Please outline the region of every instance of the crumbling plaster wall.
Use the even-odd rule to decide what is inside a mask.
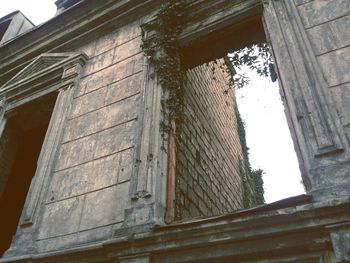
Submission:
[[[239,163],[242,158],[242,150],[237,129],[237,122],[234,108],[236,103],[234,90],[229,85],[229,78],[224,61],[222,59],[201,65],[187,71],[187,81],[184,98],[185,120],[176,146],[177,150],[176,175],[176,213],[175,218],[178,220],[201,216],[210,216],[228,213],[243,207],[242,200],[242,186],[239,174]]]

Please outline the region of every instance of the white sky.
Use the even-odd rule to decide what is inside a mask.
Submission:
[[[57,0],[0,0],[0,18],[14,11],[19,10],[30,20],[36,25],[38,25],[46,21],[55,15],[56,7],[54,3]]]
[[[253,168],[261,168],[266,172],[263,178],[265,191],[265,198],[267,203],[292,196],[305,193],[303,186],[296,155],[284,112],[284,107],[280,97],[278,83],[272,83],[269,78],[260,77],[245,67],[241,69],[250,77],[251,81],[249,85],[241,89],[236,91],[236,94],[239,110],[246,124],[246,137],[250,155],[250,161]]]
[[[253,79],[250,85],[241,90],[237,91],[237,98],[240,112],[246,124],[247,142],[250,149],[250,160],[253,168],[261,168],[267,173],[264,177],[265,195],[266,202],[271,202],[295,195],[304,193],[297,161],[283,110],[282,103],[280,99],[277,83],[271,83],[269,80],[250,73],[246,73]],[[14,11],[19,10],[36,25],[38,25],[53,17],[56,11],[55,0],[0,0],[0,18]]]

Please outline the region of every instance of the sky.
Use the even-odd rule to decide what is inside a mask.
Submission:
[[[19,10],[30,20],[36,25],[38,25],[46,21],[55,15],[56,7],[54,3],[57,0],[0,0],[0,18],[14,11]]]
[[[265,198],[268,203],[292,196],[305,193],[303,186],[296,155],[284,112],[284,107],[280,98],[278,82],[271,83],[270,78],[262,77],[251,71],[247,67],[243,67],[241,73],[245,73],[251,80],[250,84],[236,91],[236,97],[239,110],[246,125],[246,134],[247,144],[249,148],[249,158],[253,169],[262,168],[265,172],[263,177],[265,192]]]
[[[241,114],[246,124],[246,129],[247,143],[250,150],[250,161],[253,168],[262,168],[265,172],[264,178],[265,198],[268,203],[292,196],[304,193],[303,187],[297,161],[285,116],[283,110],[283,106],[279,94],[277,82],[272,84],[270,80],[256,75],[245,68],[242,69],[252,80],[249,86],[237,91],[237,100]],[[56,11],[55,0],[0,0],[0,17],[4,16],[14,11],[19,10],[36,25],[38,25],[53,17]]]

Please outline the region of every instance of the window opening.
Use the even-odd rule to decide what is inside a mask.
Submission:
[[[255,69],[248,59],[243,64],[248,66],[240,68],[229,62],[228,58],[234,56],[234,52],[253,45],[263,46],[267,42],[261,17],[257,16],[233,25],[193,42],[183,49],[184,64],[189,73],[206,65],[212,78],[212,82],[209,86],[220,82],[216,78],[215,71],[220,70],[226,71],[227,67],[221,67],[222,59],[230,71],[233,81],[231,89],[239,101],[238,108],[242,107],[243,119],[248,118],[245,112],[249,111],[253,117],[246,121],[248,132],[248,144],[250,159],[254,159],[252,165],[248,164],[250,177],[246,175],[247,171],[244,161],[244,152],[241,164],[235,165],[235,169],[240,168],[241,182],[242,199],[229,200],[226,205],[221,201],[229,198],[230,189],[228,189],[227,172],[221,162],[229,162],[223,152],[218,163],[212,167],[215,159],[202,160],[207,150],[199,146],[201,160],[194,162],[193,167],[188,168],[188,161],[186,168],[181,162],[182,158],[181,154],[177,154],[177,180],[176,189],[175,220],[182,220],[188,218],[200,216],[211,216],[231,212],[238,209],[252,207],[261,204],[264,200],[256,195],[257,189],[261,194],[261,174],[265,182],[265,202],[270,202],[303,193],[302,180],[296,162],[290,159],[296,159],[296,152],[298,148],[297,142],[294,141],[295,150],[292,144],[293,129],[288,130],[288,113],[284,115],[280,97],[278,93],[278,82],[272,83],[267,78],[255,76],[248,67]],[[263,105],[273,111],[278,109],[279,122],[272,121],[269,116],[262,118],[251,110],[262,111],[254,101],[258,91],[260,95],[260,101],[264,96],[267,100]],[[277,76],[273,66],[268,63],[264,69],[258,66],[255,70],[276,80]],[[268,143],[264,145],[265,150],[262,156],[256,157],[257,150],[251,137]],[[185,156],[190,156],[189,139],[183,143],[184,147],[178,144],[177,150]],[[273,171],[264,164],[257,163],[255,159],[270,156],[268,163],[275,163]],[[213,114],[209,114],[206,121],[210,123],[208,127],[212,128],[216,121],[218,126],[225,126],[224,119],[220,125]],[[283,149],[288,148],[287,153],[282,153],[280,144],[274,136],[276,131],[283,133],[283,140]],[[185,100],[185,120],[188,114],[192,117],[191,125],[196,122],[197,118],[192,116],[192,112],[186,108],[186,97]],[[216,105],[211,104],[199,106],[197,110],[205,112]],[[221,173],[225,175],[217,186],[207,183],[219,178]],[[198,78],[195,82],[199,91],[206,78]],[[196,138],[202,137],[205,143],[204,129],[198,128]],[[246,79],[239,83],[236,77],[245,72],[247,73]],[[264,133],[272,136],[267,137],[261,133],[263,127],[272,128]],[[253,93],[254,97],[249,102],[242,99]],[[195,90],[192,99],[192,104],[199,97]],[[290,181],[294,181],[296,191],[291,191]],[[260,122],[259,128],[250,127],[252,121],[256,124]],[[197,188],[193,184],[200,184],[194,194],[189,187]],[[249,55],[255,59],[258,54],[253,50]],[[213,91],[209,89],[207,96],[216,96]],[[293,179],[287,179],[287,172],[292,172]],[[303,162],[299,159],[301,172],[303,170]],[[221,144],[221,152],[228,151]],[[207,139],[208,143],[213,143],[212,138]],[[237,84],[242,84],[240,89],[236,89]],[[239,191],[239,186],[235,186],[234,191]],[[216,137],[219,132],[212,132]],[[286,168],[292,163],[293,168]],[[230,207],[234,201],[235,208]],[[252,77],[250,84],[246,83]],[[203,99],[204,104],[209,102]],[[236,105],[236,100],[231,102]],[[212,155],[218,155],[218,151]],[[181,135],[180,140],[185,137]],[[237,172],[232,170],[232,174]],[[179,174],[184,179],[179,178]]]
[[[57,96],[57,93],[52,93],[16,108],[14,113],[10,113],[8,119],[4,132],[0,139],[0,211],[4,211],[4,215],[0,227],[0,257],[9,248],[12,238],[15,234],[19,220],[30,185],[32,179],[35,173],[40,152],[54,107]]]
[[[244,76],[248,82],[239,87],[235,86],[237,103],[239,111],[245,124],[246,137],[247,145],[249,149],[249,159],[252,169],[256,171],[260,169],[264,171],[263,176],[265,195],[265,201],[269,203],[292,196],[305,193],[292,140],[286,119],[283,103],[278,82],[274,81],[277,77],[271,64],[264,67],[264,69],[270,71],[270,76],[264,76],[264,74],[258,74],[256,70],[252,69],[247,65],[240,67],[236,67],[238,76]],[[251,46],[247,48],[251,50],[258,61],[263,59],[256,47]],[[242,56],[247,52],[237,51]],[[227,56],[233,57],[232,52]],[[259,65],[259,71],[263,68]]]

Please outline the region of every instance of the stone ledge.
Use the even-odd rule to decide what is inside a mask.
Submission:
[[[225,258],[235,257],[238,261],[253,262],[258,259],[263,259],[267,262],[299,262],[288,260],[292,258],[297,259],[312,257],[312,263],[331,247],[331,239],[327,227],[342,222],[350,222],[350,216],[348,212],[350,208],[350,197],[312,203],[309,196],[302,195],[252,209],[244,210],[218,217],[204,219],[167,226],[155,226],[153,231],[140,232],[93,245],[45,254],[32,255],[22,258],[8,258],[0,260],[1,263],[14,262],[73,262],[103,262],[107,260],[118,260],[119,258],[139,254],[152,254],[152,262],[189,262],[191,257],[200,260],[204,258],[214,260]],[[276,261],[277,256],[281,261]],[[93,253],[94,259],[90,258]]]

